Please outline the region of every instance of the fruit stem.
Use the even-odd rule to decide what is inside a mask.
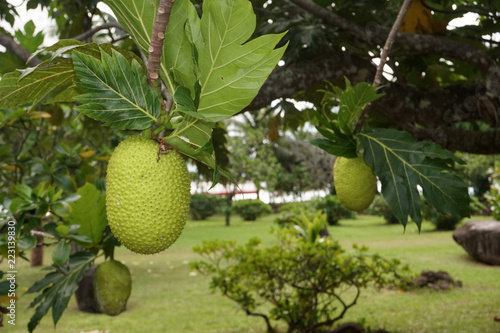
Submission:
[[[159,136],[159,135],[162,131],[166,129],[166,126],[163,124],[161,125],[157,128],[154,130],[154,134],[155,136]]]
[[[152,139],[152,135],[153,133],[152,128],[148,128],[148,129],[142,131],[142,136],[148,139]]]

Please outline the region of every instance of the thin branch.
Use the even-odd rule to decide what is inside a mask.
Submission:
[[[160,88],[158,81],[160,77],[159,73],[160,69],[162,52],[165,36],[165,32],[169,21],[171,10],[175,1],[176,0],[160,0],[157,13],[153,27],[153,30],[151,40],[148,51],[149,51],[149,56],[147,66],[147,81],[150,86],[154,88]]]
[[[47,238],[55,239],[56,238],[52,235],[45,232],[35,230],[31,230],[30,233],[31,235],[36,236],[41,236]]]
[[[390,31],[382,51],[379,64],[377,67],[377,71],[373,82],[373,86],[377,87],[382,81],[383,69],[385,65],[393,43],[395,39],[397,31],[399,30],[403,22],[406,13],[412,1],[413,0],[405,0],[402,5],[394,23]],[[367,118],[369,113],[373,106],[370,102],[365,108],[358,121],[355,128],[355,133],[359,132],[362,128],[364,123]]]
[[[383,69],[385,65],[393,43],[395,39],[397,31],[399,30],[403,22],[406,13],[412,1],[413,0],[405,0],[401,7],[397,17],[390,31],[385,44],[382,51],[379,64],[377,68],[377,72],[374,79],[373,84],[374,86],[378,86],[381,82],[382,75]]]
[[[0,45],[4,46],[7,50],[23,61],[26,64],[33,67],[41,63],[42,61],[41,59],[35,56],[30,59],[32,53],[28,50],[22,46],[18,44],[15,40],[8,36],[4,34],[0,33]]]
[[[116,28],[125,31],[125,30],[122,25],[117,22],[108,22],[110,23],[105,23],[99,26],[97,26],[73,38],[73,39],[81,41],[85,40],[90,37],[94,35],[96,33],[102,30],[113,28]]]

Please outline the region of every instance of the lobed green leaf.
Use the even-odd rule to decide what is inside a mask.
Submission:
[[[103,122],[112,127],[120,129],[129,129],[142,130],[150,127],[157,122],[161,112],[160,91],[152,89],[148,86],[143,69],[137,61],[133,60],[130,64],[125,57],[113,49],[111,57],[105,52],[101,52],[101,61],[93,57],[74,51],[72,55],[75,71],[79,80],[77,87],[86,92],[75,99],[83,104],[76,109],[80,112],[92,118]]]
[[[50,308],[52,308],[52,314],[54,325],[58,322],[63,312],[66,308],[71,297],[77,289],[80,281],[85,273],[90,267],[96,256],[90,252],[82,251],[70,256],[69,261],[69,270],[63,274],[61,270],[56,270],[49,273],[43,278],[39,280],[28,289],[27,293],[40,292],[43,288],[43,292],[34,299],[30,305],[30,309],[38,304],[34,314],[30,319],[28,326],[28,331],[32,333],[42,318],[46,315]]]
[[[78,234],[87,236],[94,240],[97,244],[101,241],[104,230],[108,224],[107,222],[105,204],[105,195],[101,195],[101,192],[95,188],[94,184],[86,183],[83,187],[79,188],[77,192],[80,196],[80,200],[71,203],[71,212],[67,221],[72,225],[78,225],[81,227],[75,232]]]
[[[421,223],[419,186],[422,190],[425,199],[443,213],[458,216],[469,216],[469,196],[466,184],[452,172],[450,168],[442,159],[450,158],[450,154],[431,154],[434,158],[428,157],[429,151],[440,151],[440,147],[430,147],[429,143],[415,143],[409,133],[391,129],[369,129],[359,133],[359,139],[364,150],[364,159],[378,177],[382,184],[382,193],[396,216],[405,227],[409,216],[416,222],[419,228]]]

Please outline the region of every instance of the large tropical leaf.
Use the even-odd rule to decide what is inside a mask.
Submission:
[[[31,318],[28,324],[28,328],[29,332],[33,332],[39,322],[47,313],[52,306],[52,315],[54,324],[57,324],[63,312],[66,308],[71,297],[79,286],[79,283],[85,273],[90,267],[95,258],[94,254],[85,251],[73,254],[69,260],[69,269],[65,268],[58,270],[55,269],[40,280],[36,282],[28,289],[27,293],[33,293],[42,291],[42,293],[35,298],[30,305],[31,308],[37,305],[34,315]]]
[[[353,132],[364,109],[367,104],[374,101],[382,96],[381,94],[377,94],[373,86],[364,82],[360,83],[353,87],[351,87],[350,82],[346,78],[347,89],[340,97],[338,120],[341,129],[348,135]]]
[[[165,41],[162,52],[162,61],[160,74],[170,92],[175,92],[179,84],[193,91],[196,80],[195,67],[193,56],[193,49],[190,42],[185,33],[186,26],[186,22],[190,16],[193,22],[199,21],[195,8],[189,0],[178,0],[174,3],[165,35]],[[159,0],[105,0],[104,2],[112,9],[118,20],[132,37],[141,49],[144,54],[149,54],[148,50],[151,39],[153,25]]]
[[[273,49],[284,34],[262,36],[248,42],[256,27],[256,22],[250,1],[246,0],[214,0],[204,1],[201,22],[192,3],[188,0],[177,0],[173,7],[166,33],[162,56],[161,76],[171,92],[175,92],[180,85],[189,89],[194,99],[196,96],[196,84],[201,84],[201,93],[199,97],[199,107],[197,111],[210,121],[215,122],[232,116],[248,105],[257,94],[260,88],[278,62],[286,48]],[[120,22],[136,41],[144,52],[148,52],[158,0],[154,2],[143,0],[104,0],[110,6]]]
[[[78,78],[77,87],[86,92],[75,99],[83,104],[76,109],[81,113],[119,129],[129,129],[142,130],[150,127],[157,122],[161,112],[160,91],[155,90],[148,86],[143,69],[137,61],[128,62],[124,56],[113,50],[111,56],[105,52],[101,52],[101,61],[93,57],[75,51],[72,55],[74,68]]]
[[[109,44],[104,44],[98,45],[94,43],[88,44],[73,40],[61,40],[52,46],[43,50],[52,54],[51,58],[32,68],[21,70],[3,75],[0,84],[0,108],[9,108],[25,104],[33,106],[40,104],[44,104],[58,102],[73,102],[75,97],[82,92],[77,89],[74,83],[76,76],[73,66],[73,62],[68,56],[72,50],[78,49],[78,52],[100,59],[103,51],[109,53],[114,49],[120,52],[130,61],[137,58],[133,53],[121,50]]]
[[[213,121],[219,121],[232,116],[248,105],[257,94],[260,88],[283,55],[285,47],[274,49],[284,34],[274,35],[267,35],[248,41],[256,28],[256,21],[251,2],[247,0],[206,0],[203,4],[203,15],[201,21],[201,30],[204,41],[204,46],[198,50],[201,92],[198,112]]]
[[[22,77],[23,73],[19,71],[5,74],[0,82],[0,108],[9,108],[26,104],[36,105],[50,102],[56,98],[61,94],[71,90],[73,86],[73,80],[75,76],[71,59],[57,59],[39,66],[28,75]]]
[[[441,147],[431,143],[415,143],[409,133],[391,129],[369,129],[359,133],[359,139],[364,150],[364,159],[378,177],[382,184],[382,193],[396,216],[405,226],[409,215],[420,227],[421,219],[419,186],[422,190],[425,199],[443,213],[458,216],[469,216],[469,197],[466,184],[454,174],[452,169],[445,163],[443,159],[449,159],[452,155],[444,153]]]
[[[87,183],[84,186],[78,189],[77,193],[81,196],[79,200],[70,204],[71,210],[68,220],[69,223],[73,225],[79,225],[80,227],[77,231],[78,234],[85,235],[91,237],[94,243],[99,243],[102,239],[103,232],[108,224],[107,222],[105,206],[105,195],[101,195],[101,193],[93,184]]]
[[[214,170],[213,183],[219,182],[219,173],[226,177],[230,181],[234,182],[233,178],[226,170],[218,168],[212,142],[212,133],[215,123],[210,121],[195,111],[197,102],[190,98],[190,94],[188,89],[180,86],[173,97],[178,101],[178,112],[184,116],[180,124],[177,124],[174,130],[169,136],[164,139],[166,143],[176,147],[184,154],[203,163]]]

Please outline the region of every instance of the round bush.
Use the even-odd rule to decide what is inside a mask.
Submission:
[[[202,194],[194,194],[191,196],[190,213],[194,220],[204,220],[209,217],[215,214],[219,205],[219,199],[216,195]]]
[[[271,207],[267,204],[258,199],[247,199],[243,200],[238,200],[233,203],[233,210],[238,214],[243,217],[244,221],[255,221],[259,216],[270,214],[272,211]]]
[[[334,195],[328,195],[323,198],[319,200],[316,206],[316,209],[321,210],[327,214],[327,221],[328,225],[337,225],[339,220],[344,218],[349,219],[354,218],[354,213],[350,210],[344,207],[338,198]]]
[[[383,216],[385,220],[388,224],[397,224],[400,222],[394,214],[391,208],[385,199],[382,195],[376,195],[374,200],[370,207],[370,209],[366,212],[372,215]]]
[[[427,220],[434,224],[437,230],[454,230],[456,226],[462,219],[461,217],[440,213],[435,207],[431,205],[424,201],[423,200],[421,207],[422,217]]]

